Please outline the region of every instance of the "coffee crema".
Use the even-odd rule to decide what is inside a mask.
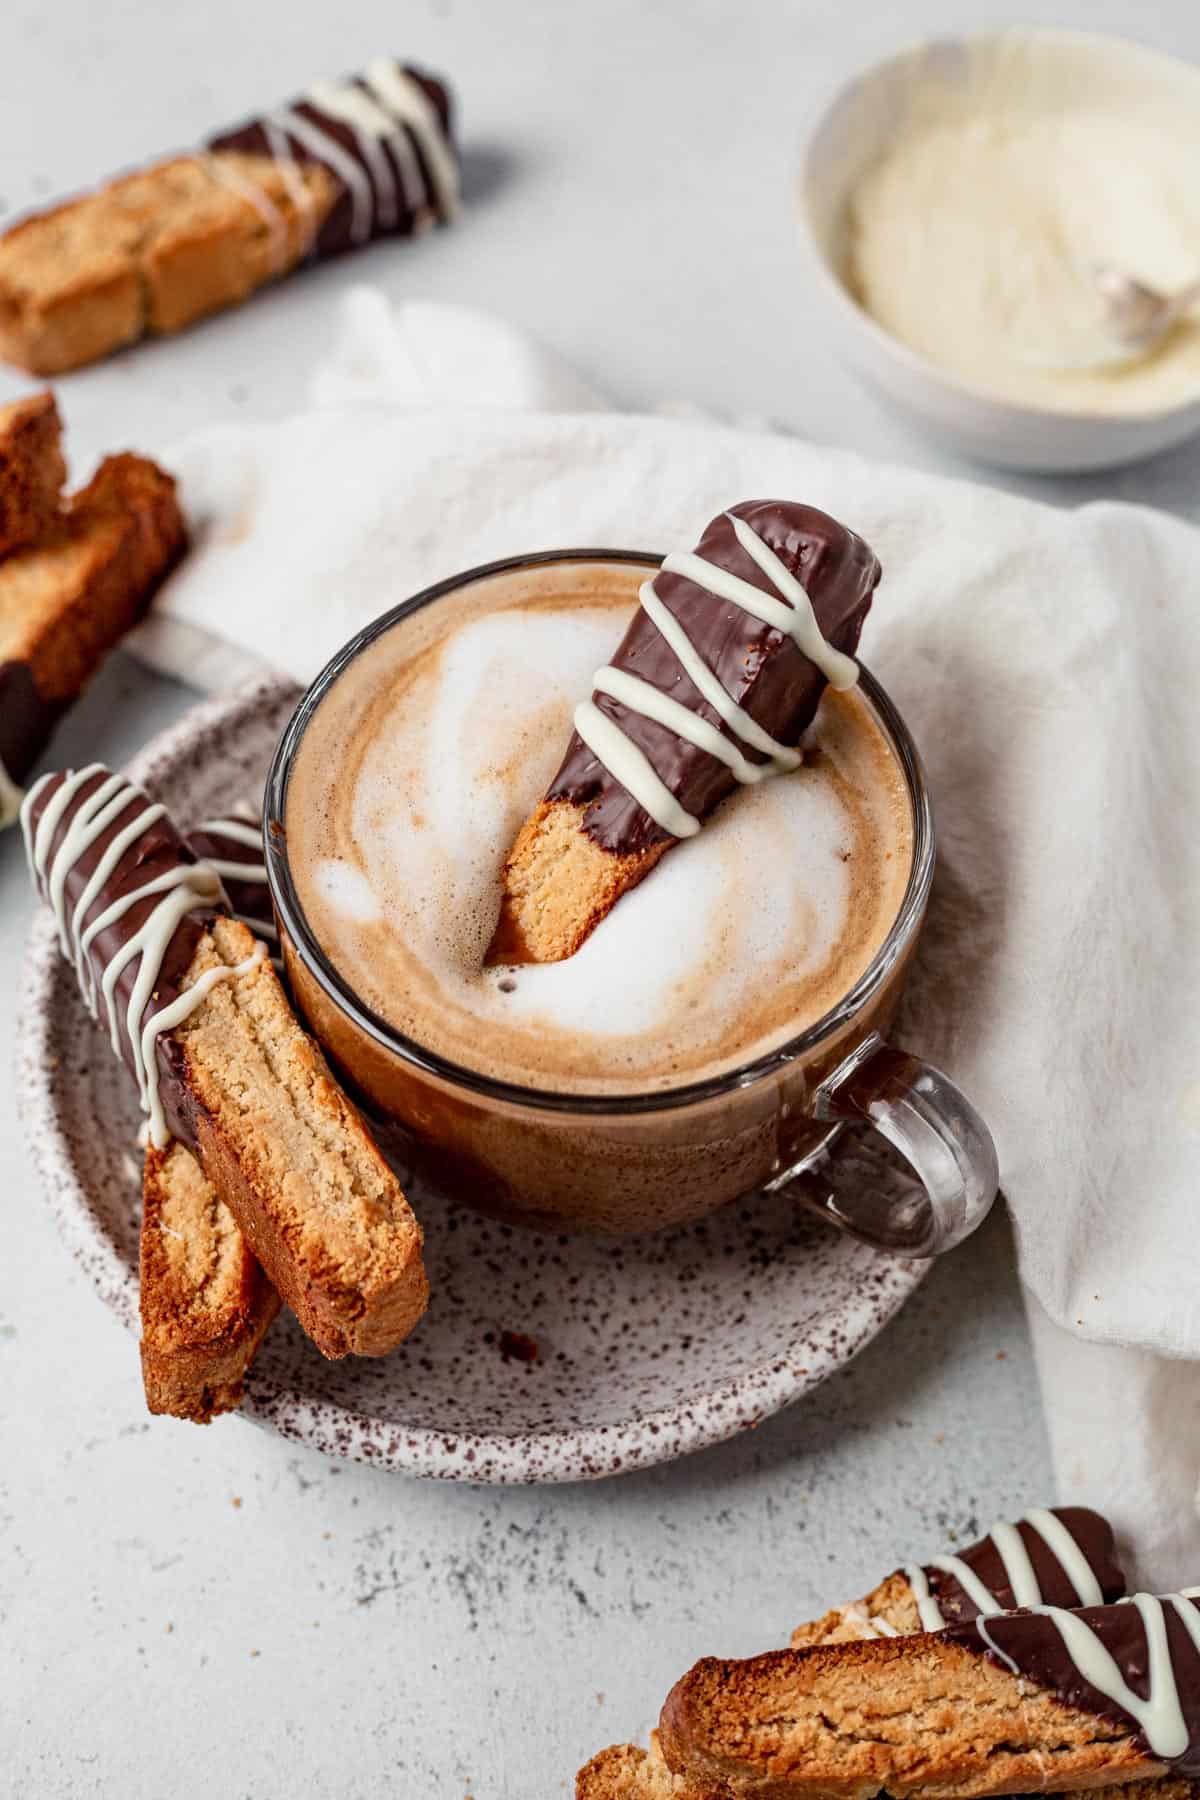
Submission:
[[[573,957],[560,963],[509,969],[482,965],[499,913],[501,865],[515,834],[553,775],[576,706],[610,656],[636,607],[646,565],[563,561],[484,578],[401,620],[360,653],[327,692],[307,728],[290,773],[285,818],[289,867],[309,927],[331,963],[365,1005],[427,1050],[478,1073],[527,1087],[596,1095],[655,1091],[721,1074],[767,1053],[823,1017],[865,972],[896,922],[911,870],[914,824],[903,770],[862,691],[827,692],[805,741],[802,767],[730,797],[707,824],[626,897]]]

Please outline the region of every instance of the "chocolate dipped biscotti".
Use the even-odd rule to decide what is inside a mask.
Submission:
[[[1050,1791],[1066,1792],[1166,1777],[1186,1785],[1200,1779],[1200,1613],[1194,1593],[1157,1597],[1141,1594],[1112,1605],[1070,1610],[1050,1606],[976,1618],[938,1632],[775,1652],[743,1662],[702,1661],[675,1687],[664,1706],[659,1729],[665,1761],[674,1773],[728,1787],[734,1795],[863,1800],[882,1792],[931,1800]]]
[[[800,766],[802,737],[815,715],[824,687],[851,688],[859,675],[853,656],[880,574],[880,564],[862,538],[815,508],[784,501],[749,501],[712,519],[694,551],[666,556],[659,573],[642,585],[638,610],[610,664],[596,674],[592,697],[579,705],[565,759],[540,804],[521,829],[503,869],[500,919],[486,960],[491,964],[554,962],[572,956],[624,893],[644,879],[673,844],[699,831],[705,819],[736,788]]]
[[[345,81],[315,81],[307,93],[239,126],[218,132],[198,151],[177,155],[19,221],[0,237],[0,357],[37,374],[59,373],[90,363],[147,335],[175,332],[246,297],[301,265],[389,236],[406,237],[456,215],[459,168],[452,140],[450,92],[440,79],[385,56]]]
[[[1017,1523],[999,1522],[983,1538],[960,1553],[937,1556],[924,1566],[910,1565],[886,1577],[864,1599],[831,1609],[820,1618],[797,1627],[791,1639],[794,1648],[917,1633],[1015,1606],[1049,1604],[1067,1607],[1114,1602],[1126,1593],[1126,1583],[1109,1522],[1089,1507],[1031,1508]],[[726,1789],[670,1773],[655,1733],[648,1753],[633,1745],[614,1746],[593,1759],[577,1776],[577,1800],[653,1799],[678,1795],[689,1800],[721,1800]]]
[[[261,941],[229,913],[220,875],[191,854],[159,806],[125,780],[94,764],[85,770],[46,775],[31,789],[21,812],[27,850],[38,889],[54,910],[63,952],[74,968],[85,999],[137,1081],[154,1150],[164,1151],[173,1136],[189,1148],[274,1288],[326,1356],[384,1354],[410,1333],[428,1299],[420,1227],[366,1127],[333,1080],[317,1047],[296,1022]]]
[[[792,1648],[936,1630],[986,1614],[1042,1604],[1071,1608],[1115,1602],[1126,1593],[1126,1583],[1109,1521],[1088,1507],[1032,1508],[1019,1521],[997,1523],[986,1536],[960,1552],[938,1555],[924,1565],[909,1565],[892,1573],[861,1600],[833,1609],[818,1620],[797,1626],[791,1637]]]

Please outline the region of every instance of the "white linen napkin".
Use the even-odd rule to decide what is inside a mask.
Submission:
[[[1145,509],[1100,504],[1069,512],[784,438],[697,421],[616,415],[568,369],[498,321],[462,308],[410,304],[394,312],[377,292],[348,293],[340,341],[313,380],[308,409],[280,424],[208,430],[187,441],[174,459],[198,539],[139,637],[142,654],[185,679],[216,685],[264,662],[306,681],[359,625],[433,580],[502,555],[559,546],[687,547],[720,506],[763,494],[801,497],[845,519],[874,545],[886,570],[862,649],[912,725],[930,774],[942,843],[935,901],[907,1012],[905,1041],[958,1078],[993,1125],[1024,1278],[1036,1301],[1035,1336],[1063,1496],[1096,1500],[1159,1553],[1145,1565],[1156,1583],[1200,1580],[1200,1417],[1190,1379],[1163,1359],[1200,1357],[1200,1309],[1193,1300],[1195,1173],[1200,1141],[1200,831],[1200,736],[1193,713],[1200,682],[1200,533]],[[1065,1334],[1142,1354],[1071,1346]]]

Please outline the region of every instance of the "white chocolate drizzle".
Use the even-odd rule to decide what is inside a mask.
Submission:
[[[755,784],[775,771],[771,763],[750,763],[732,741],[692,710],[635,674],[608,665],[595,673],[593,689],[606,694],[622,703],[627,709],[660,723],[680,737],[725,763],[741,784]]]
[[[364,90],[352,84],[322,80],[311,84],[309,99],[319,111],[348,126],[354,135],[359,154],[374,184],[378,226],[385,231],[394,228],[399,218],[399,194],[396,174],[383,143],[398,136],[392,119]]]
[[[692,837],[700,830],[700,821],[680,805],[654,769],[649,760],[616,723],[601,712],[589,699],[578,706],[574,714],[574,728],[588,748],[655,821],[676,838]]]
[[[314,201],[301,170],[301,166],[288,145],[286,134],[272,118],[268,117],[261,120],[261,127],[268,150],[293,203],[301,217],[312,208]]]
[[[1063,1521],[1051,1509],[1035,1508],[1028,1511],[1023,1517],[1046,1543],[1073,1585],[1082,1606],[1103,1604],[1104,1594],[1093,1568],[1080,1546]]]
[[[265,958],[265,947],[257,942],[253,954],[237,964],[209,969],[193,984],[143,1022],[143,1016],[154,995],[175,930],[190,913],[228,904],[218,870],[207,862],[181,863],[115,900],[84,928],[85,917],[122,859],[166,811],[122,777],[94,764],[63,776],[45,775],[29,791],[22,806],[21,821],[27,856],[40,889],[53,910],[63,955],[72,963],[87,1006],[94,1016],[101,1005],[114,1052],[121,1054],[122,1033],[129,1046],[141,1102],[148,1116],[150,1141],[163,1148],[170,1136],[162,1104],[156,1054],[157,1038],[185,1020],[218,982],[248,973]],[[158,898],[140,927],[120,944],[101,972],[99,992],[88,954],[99,932],[114,925],[141,901]],[[67,919],[66,888],[71,871],[126,810],[135,813],[103,853]],[[139,959],[130,997],[122,1015],[115,1006],[119,975],[134,958]],[[32,815],[39,793],[54,780],[60,783],[45,805],[34,831]],[[98,775],[104,779],[70,812],[86,784]],[[67,823],[57,848],[52,847],[65,818]]]
[[[641,608],[668,645],[691,683],[727,726],[744,743],[768,759],[752,763],[731,739],[688,707],[636,675],[609,665],[596,673],[593,690],[611,696],[630,712],[650,719],[724,763],[740,784],[751,784],[800,766],[802,754],[772,738],[733,698],[700,655],[680,621],[660,599],[650,579],[640,589]],[[831,645],[822,635],[805,588],[747,521],[730,512],[725,514],[739,543],[783,598],[777,599],[747,581],[692,552],[670,554],[663,560],[663,570],[683,577],[787,635],[837,690],[850,689],[858,680],[858,664]],[[612,775],[660,828],[679,838],[694,835],[700,822],[679,804],[646,757],[615,721],[589,701],[577,708],[574,729]]]
[[[436,192],[439,209],[445,219],[452,220],[459,212],[459,177],[457,164],[438,112],[419,83],[395,62],[387,58],[377,58],[370,63],[366,72],[367,85],[378,101],[397,121],[412,131],[419,145]]]
[[[260,826],[233,818],[224,817],[205,820],[188,836],[191,846],[208,866],[216,870],[223,879],[266,889],[268,872],[263,861],[249,862],[220,858],[206,852],[193,840],[201,835],[211,842],[218,843],[223,839],[261,854],[263,838]],[[270,945],[278,946],[279,934],[273,921],[260,915],[235,912],[233,916],[261,940]],[[282,961],[278,955],[272,955],[271,961],[278,971],[282,972]]]
[[[357,248],[371,238],[375,207],[373,190],[366,166],[326,131],[291,108],[284,108],[273,114],[270,120],[286,138],[291,138],[332,171],[348,192],[351,200],[350,243]]]
[[[1083,1681],[1132,1718],[1154,1757],[1168,1764],[1183,1758],[1190,1746],[1190,1734],[1180,1698],[1177,1673],[1170,1652],[1164,1607],[1169,1603],[1183,1623],[1195,1649],[1200,1653],[1200,1616],[1193,1601],[1184,1594],[1172,1594],[1165,1599],[1139,1592],[1122,1603],[1133,1605],[1140,1614],[1146,1634],[1148,1657],[1148,1696],[1144,1698],[1131,1689],[1118,1664],[1092,1627],[1076,1612],[1049,1605],[1036,1605],[1030,1610],[1053,1621],[1069,1657]],[[1023,1673],[1018,1663],[995,1639],[982,1618],[975,1623],[987,1648],[1017,1676]]]
[[[925,1567],[909,1565],[903,1571],[916,1601],[922,1628],[926,1631],[942,1630],[948,1622],[927,1580],[926,1568],[949,1574],[962,1588],[982,1616],[1003,1612],[1005,1607],[963,1558],[944,1554],[931,1559]],[[1100,1605],[1105,1598],[1095,1573],[1084,1552],[1064,1522],[1051,1509],[1035,1508],[1023,1515],[1023,1519],[1048,1546],[1071,1583],[1081,1606]],[[1016,1606],[1040,1610],[1043,1596],[1034,1566],[1016,1525],[1000,1522],[988,1533],[999,1554]]]
[[[734,700],[700,655],[675,616],[658,597],[650,580],[640,588],[640,605],[675,655],[688,678],[707,702],[743,742],[768,757],[786,771],[798,768],[803,760],[800,752],[777,741],[743,708]]]
[[[330,170],[350,197],[349,241],[354,247],[366,243],[378,232],[394,231],[407,213],[415,230],[436,211],[449,221],[458,211],[459,180],[456,159],[438,111],[417,80],[388,58],[375,59],[361,80],[313,82],[303,100],[319,117],[307,116],[295,105],[281,107],[257,122],[296,206],[306,212],[311,204],[293,145]],[[268,196],[248,187],[233,169],[222,166],[219,171],[271,223],[272,214],[284,231],[282,255],[286,259],[286,224]],[[347,128],[353,140],[350,147],[337,135],[336,126]]]
[[[222,837],[252,850],[260,850],[262,843],[261,830],[257,825],[230,818],[206,819],[195,830],[217,837]]]

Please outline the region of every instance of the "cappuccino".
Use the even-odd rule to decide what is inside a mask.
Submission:
[[[484,966],[500,905],[501,866],[515,832],[553,776],[576,706],[626,628],[648,570],[643,565],[568,561],[486,576],[398,621],[359,654],[328,690],[304,734],[291,769],[285,815],[289,867],[311,932],[345,982],[388,1025],[451,1063],[511,1084],[576,1094],[616,1095],[657,1091],[719,1075],[766,1054],[820,1019],[847,994],[886,941],[903,902],[912,864],[913,818],[907,783],[894,751],[861,690],[827,691],[805,740],[800,768],[734,795],[613,911],[576,954],[563,962],[514,968]]]

